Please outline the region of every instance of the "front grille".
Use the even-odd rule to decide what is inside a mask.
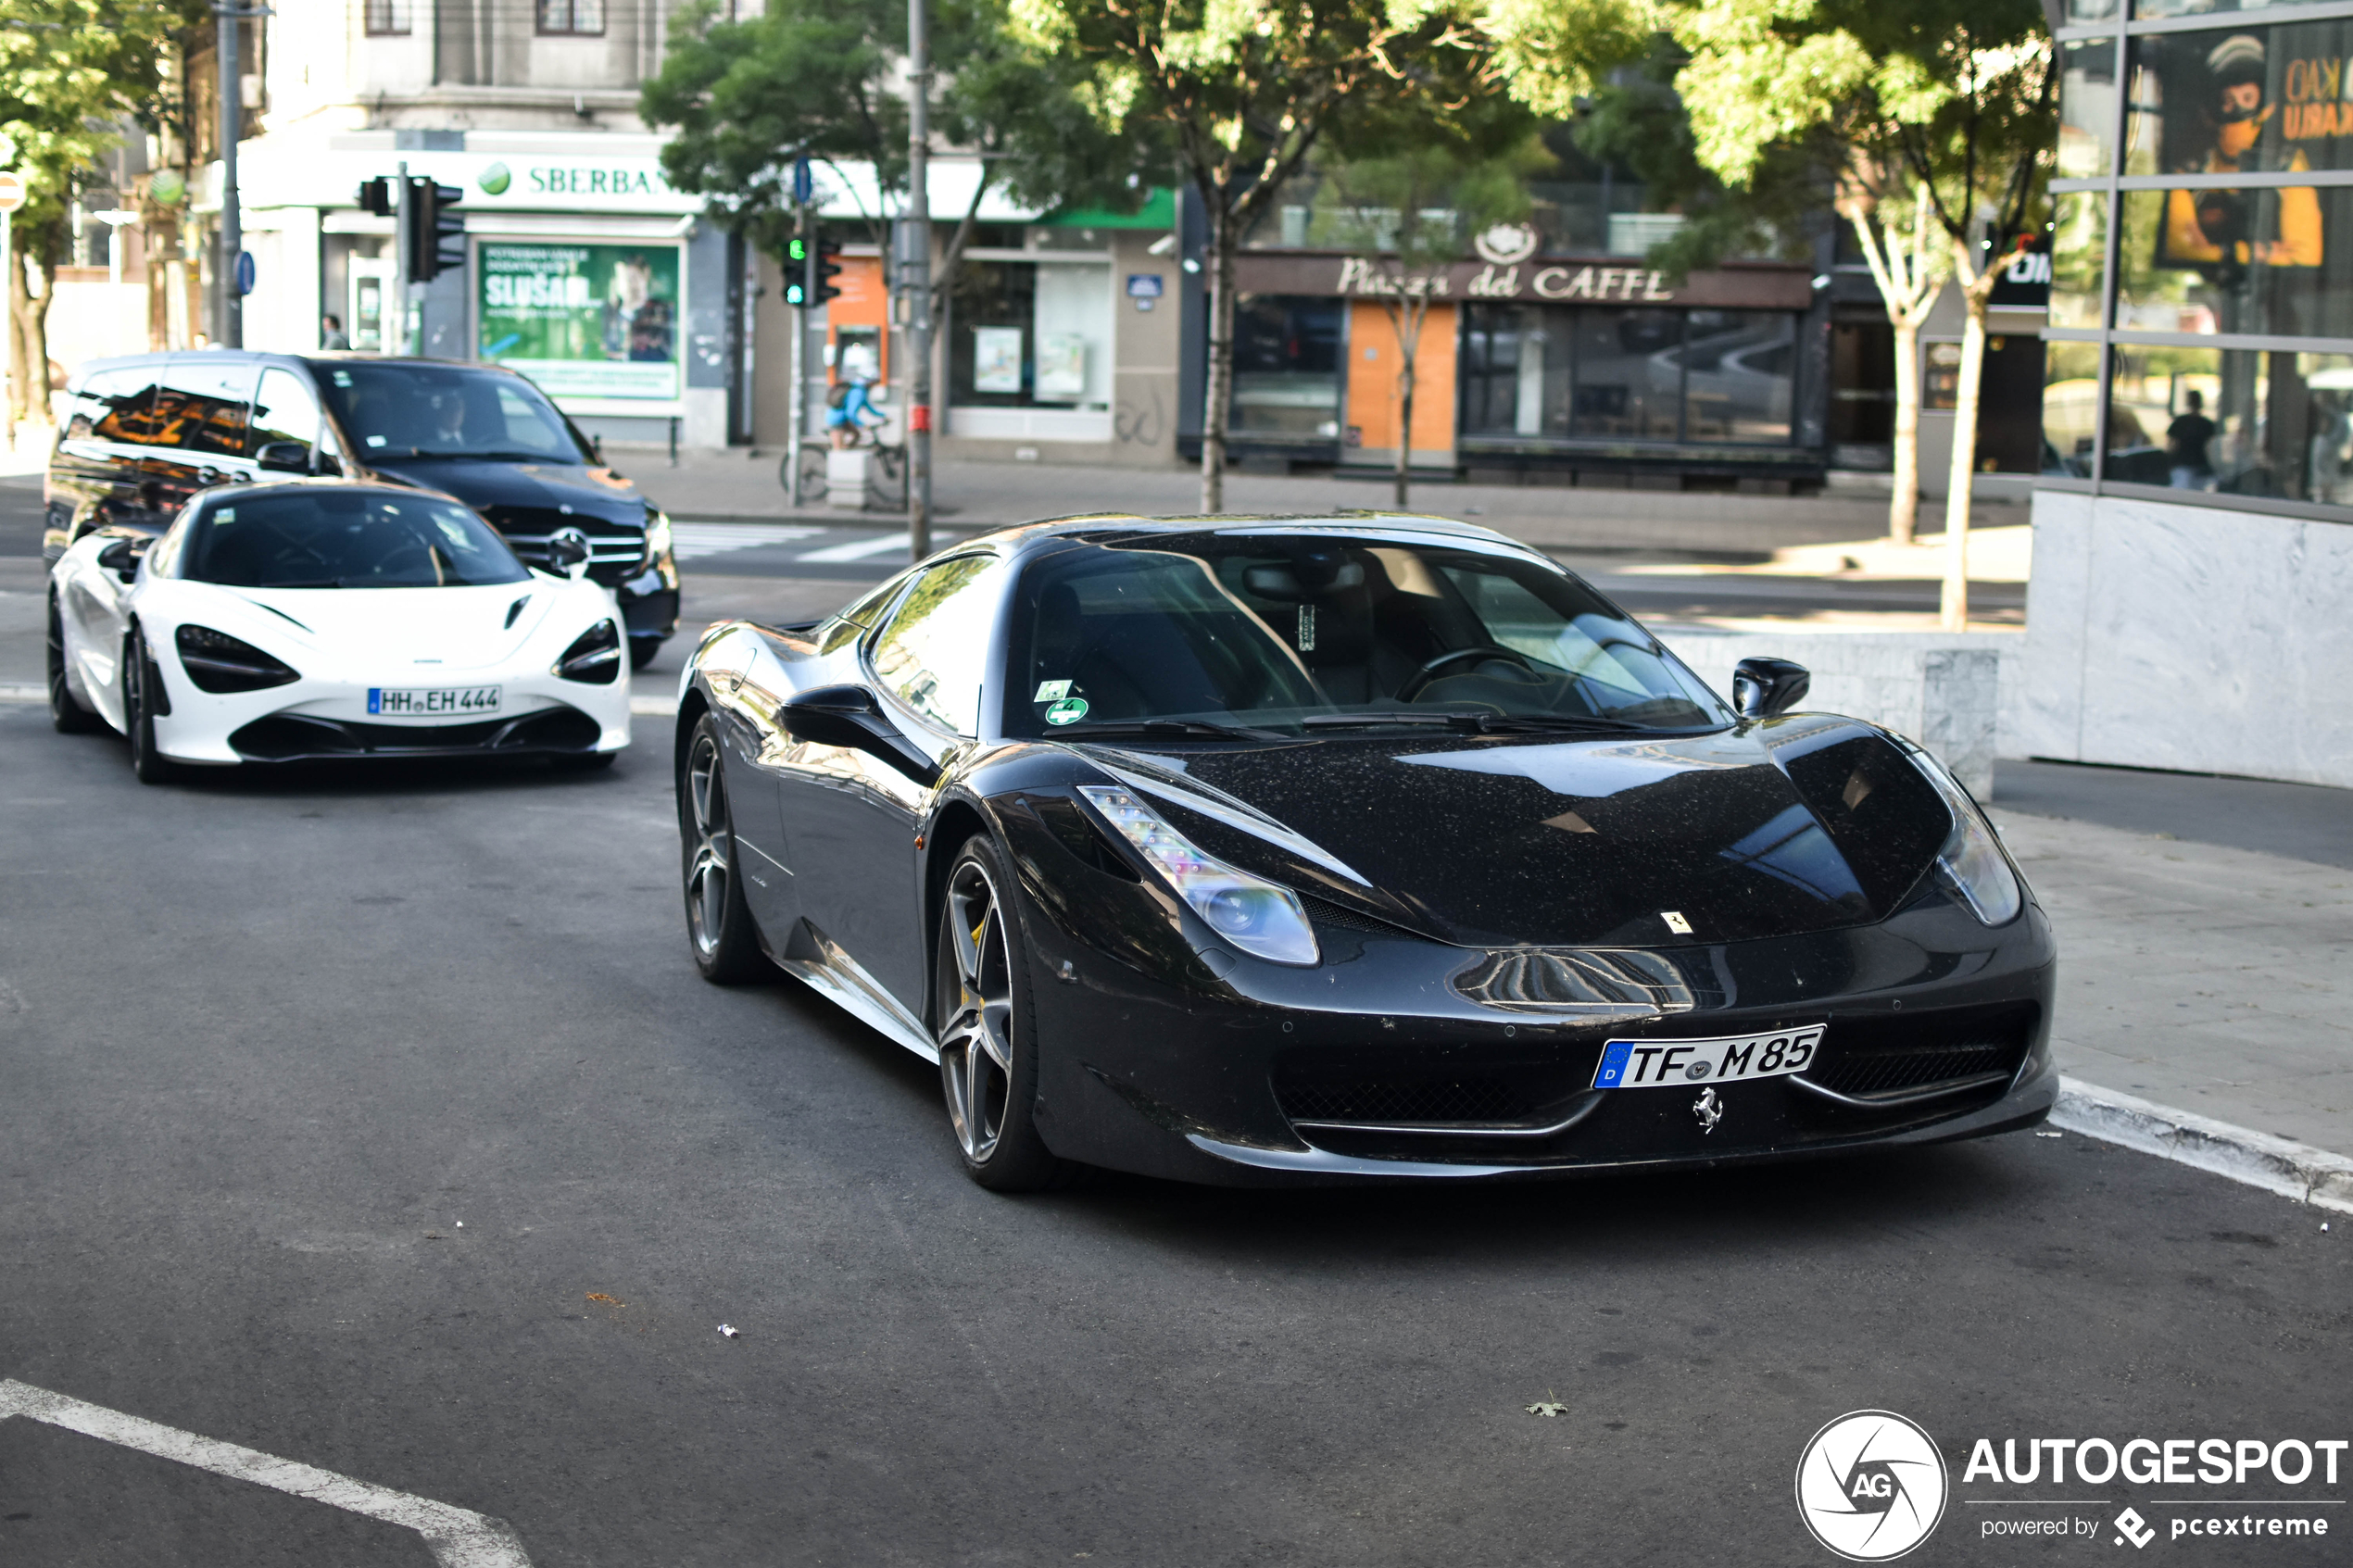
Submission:
[[[399,726],[333,721],[301,715],[277,714],[243,726],[230,736],[231,747],[252,761],[284,761],[354,757],[422,756],[459,753],[583,752],[594,747],[602,732],[596,721],[574,709],[560,708],[512,719],[497,719],[449,725]]]
[[[1277,1101],[1286,1115],[1293,1121],[1324,1121],[1377,1123],[1505,1123],[1528,1121],[1537,1108],[1520,1086],[1491,1076],[1419,1079],[1376,1079],[1311,1085],[1277,1084]]]
[[[1957,1010],[1905,1019],[1841,1020],[1831,1025],[1824,1043],[1824,1060],[1802,1076],[1828,1090],[1855,1098],[1904,1097],[1939,1085],[2016,1073],[2032,1044],[2039,1011],[2032,1003],[1982,1009]]]
[[[591,550],[589,575],[598,582],[615,586],[632,575],[646,554],[643,526],[541,508],[493,507],[484,514],[525,564],[548,570],[547,539],[565,527],[578,528],[588,539]]]
[[[1297,894],[1304,911],[1315,923],[1390,937],[1410,936],[1414,935],[1397,926],[1357,912],[1339,904],[1310,894]]]

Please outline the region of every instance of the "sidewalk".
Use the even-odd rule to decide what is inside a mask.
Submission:
[[[1416,483],[1412,493],[1412,509],[1478,522],[1549,549],[1762,562],[1778,549],[1874,538],[1886,530],[1885,499],[1836,495],[1778,497],[1722,494]],[[950,460],[937,464],[933,493],[940,527],[959,533],[1093,510],[1181,516],[1200,509],[1198,470]],[[762,447],[756,458],[738,451],[683,453],[676,469],[658,451],[614,450],[610,458],[675,520],[858,521],[862,514],[809,504],[795,514],[778,480],[779,452]],[[1228,512],[1286,515],[1390,508],[1392,492],[1389,481],[1321,474],[1293,476],[1228,472],[1225,502]],[[2025,524],[2027,506],[1996,500],[1973,508],[1973,528]],[[899,523],[897,514],[862,515],[877,527]],[[1941,508],[1923,503],[1924,521],[1941,521]]]

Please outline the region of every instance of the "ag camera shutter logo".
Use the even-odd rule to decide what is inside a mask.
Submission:
[[[1860,1411],[1839,1417],[1818,1431],[1805,1448],[1796,1473],[1796,1496],[1801,1516],[1817,1541],[1837,1556],[1852,1562],[1881,1562],[1902,1557],[1926,1539],[1939,1524],[1948,1499],[1948,1474],[1938,1447],[1922,1428],[1902,1416],[1884,1411]]]

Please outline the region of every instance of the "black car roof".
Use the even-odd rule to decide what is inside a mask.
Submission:
[[[964,545],[999,545],[1018,555],[1063,544],[1089,544],[1159,534],[1171,535],[1270,527],[1341,533],[1390,533],[1432,534],[1528,551],[1530,547],[1490,528],[1428,514],[1366,509],[1296,514],[1233,513],[1163,516],[1114,512],[1072,515],[1002,527],[959,542]]]
[[[74,386],[94,372],[157,364],[170,359],[202,358],[221,362],[329,364],[360,362],[374,365],[409,365],[446,370],[467,370],[523,378],[506,367],[472,361],[434,359],[422,357],[388,357],[355,351],[284,351],[245,349],[207,348],[153,351],[132,355],[94,358],[76,365],[68,381]]]

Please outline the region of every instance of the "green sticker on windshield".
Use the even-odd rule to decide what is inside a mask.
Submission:
[[[1047,711],[1045,717],[1050,724],[1065,725],[1082,719],[1089,709],[1086,698],[1073,696],[1056,701]]]

